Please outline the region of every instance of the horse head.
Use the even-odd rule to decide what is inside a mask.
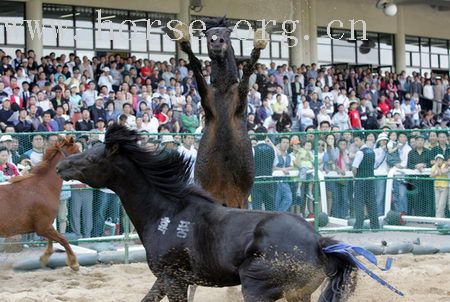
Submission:
[[[232,50],[231,40],[230,36],[232,31],[228,26],[228,23],[225,17],[217,20],[209,21],[205,22],[206,28],[204,32],[207,42],[208,54],[211,59],[218,59],[218,60],[226,58],[228,55],[230,50]]]
[[[65,137],[60,137],[55,146],[59,151],[60,152],[66,157],[70,155],[75,154],[80,152],[79,146],[75,143],[74,137],[69,135]]]

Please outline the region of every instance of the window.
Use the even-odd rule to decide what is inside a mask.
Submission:
[[[25,3],[18,2],[4,1],[0,1],[0,47],[4,50],[6,54],[12,56],[10,57],[15,57],[15,50],[20,49],[24,50],[25,46],[25,27],[23,23],[24,18],[25,7]]]
[[[448,70],[449,66],[449,40],[421,37],[406,36],[406,65],[409,67],[417,67],[418,71],[422,74],[427,71],[434,70]]]
[[[75,48],[75,41],[74,37],[75,33],[74,20],[74,15],[76,12],[72,6],[45,4],[43,6],[43,23],[44,27],[43,34],[43,41],[44,47],[61,47],[71,49]]]
[[[380,66],[392,66],[394,61],[394,50],[393,43],[394,37],[392,34],[380,33],[366,32],[366,39],[363,41],[363,31],[355,31],[355,40],[350,40],[351,34],[350,30],[340,29],[331,29],[331,35],[334,39],[329,38],[326,28],[318,28],[317,48],[318,50],[318,61],[324,65],[341,63],[360,64],[368,64],[375,67]]]

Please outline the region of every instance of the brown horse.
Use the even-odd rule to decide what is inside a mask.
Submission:
[[[246,120],[248,85],[250,76],[253,72],[261,51],[266,46],[267,42],[261,39],[262,31],[258,29],[255,33],[254,46],[249,60],[244,67],[242,78],[239,82],[239,76],[233,48],[230,39],[231,29],[227,28],[227,19],[223,18],[215,21],[206,22],[205,36],[207,40],[208,54],[211,59],[211,85],[207,85],[202,73],[201,63],[195,56],[191,48],[187,32],[185,28],[183,37],[179,40],[182,50],[188,54],[190,66],[193,70],[205,115],[205,125],[198,152],[195,168],[195,180],[219,202],[229,207],[240,208],[247,208],[247,201],[253,185],[254,177],[254,165],[251,142],[248,135]]]
[[[44,268],[53,252],[53,240],[59,242],[65,249],[68,256],[67,260],[67,264],[75,271],[80,268],[75,255],[66,239],[56,231],[52,224],[57,216],[60,204],[60,196],[62,184],[62,180],[56,173],[55,168],[59,161],[71,154],[80,153],[79,147],[74,142],[72,137],[60,138],[54,146],[48,148],[45,153],[42,162],[33,168],[28,176],[18,176],[11,179],[9,183],[0,186],[0,236],[4,237],[35,232],[35,233],[48,239],[48,245],[44,253],[40,258],[40,264]]]

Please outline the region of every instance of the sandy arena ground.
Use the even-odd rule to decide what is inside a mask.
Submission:
[[[155,280],[145,263],[126,265],[98,265],[91,267],[81,267],[80,272],[74,272],[66,267],[53,270],[40,270],[32,272],[16,272],[4,267],[0,269],[0,302],[20,302],[43,301],[47,302],[60,301],[87,302],[94,301],[128,302],[139,301],[143,298]],[[355,292],[349,301],[353,302],[370,301],[383,302],[408,301],[427,302],[450,301],[450,254],[439,254],[424,256],[414,256],[410,254],[394,256],[395,261],[392,270],[383,273],[376,269],[374,271],[393,285],[405,293],[405,298],[401,298],[363,273],[359,273],[359,283]],[[195,301],[209,302],[238,301],[240,298],[227,296],[227,289],[205,288],[199,288]],[[385,256],[378,256],[380,263],[384,264]],[[318,292],[316,292],[313,302],[317,300]]]

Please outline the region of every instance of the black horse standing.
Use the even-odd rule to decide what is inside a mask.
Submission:
[[[253,72],[261,51],[265,47],[266,41],[256,39],[261,34],[260,30],[255,34],[254,47],[249,60],[243,69],[243,76],[240,81],[234,52],[230,38],[231,30],[227,26],[227,21],[223,18],[216,21],[206,22],[206,28],[205,32],[208,48],[208,54],[211,59],[211,72],[210,79],[211,85],[207,85],[202,73],[201,63],[195,56],[191,48],[187,34],[179,40],[182,50],[188,54],[190,65],[193,70],[205,115],[205,126],[200,143],[194,172],[195,180],[219,202],[229,207],[240,208],[247,208],[247,200],[252,188],[254,177],[254,165],[251,142],[247,132],[246,114],[249,77]]]
[[[98,144],[85,152],[67,157],[57,167],[57,172],[64,180],[75,179],[95,188],[109,188],[118,194],[145,248],[149,267],[158,279],[142,301],[151,302],[160,301],[166,294],[170,302],[187,302],[187,287],[194,284],[212,287],[234,286],[241,284],[245,302],[272,302],[284,297],[290,302],[309,301],[311,295],[328,276],[330,280],[319,301],[344,301],[344,294],[353,279],[355,266],[348,256],[325,253],[323,249],[338,242],[321,236],[302,218],[292,214],[243,210],[220,206],[200,188],[195,185],[189,185],[190,165],[179,153],[152,153],[138,146],[138,133],[122,126],[112,126],[106,134],[105,144]]]

